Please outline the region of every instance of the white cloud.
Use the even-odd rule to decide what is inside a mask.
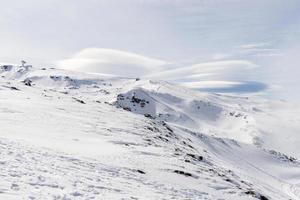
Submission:
[[[267,85],[259,82],[247,81],[248,79],[247,77],[251,70],[256,68],[259,66],[247,60],[223,60],[221,61],[217,61],[195,64],[190,66],[186,66],[178,68],[167,70],[161,72],[148,75],[147,78],[163,80],[167,80],[189,88],[205,91],[220,92],[228,92],[232,93],[237,92],[258,92],[266,89]]]
[[[257,65],[247,60],[222,60],[196,64],[188,66],[175,67],[176,65],[164,61],[143,56],[136,54],[118,50],[95,48],[87,48],[89,49],[84,49],[74,55],[70,58],[58,62],[57,66],[61,68],[80,71],[96,73],[109,74],[126,77],[141,77],[160,80],[166,80],[177,83],[184,86],[195,89],[212,89],[216,88],[218,89],[223,88],[227,89],[236,88],[246,84],[236,79],[236,77],[240,77],[241,74],[247,74],[246,71],[257,67]],[[244,80],[242,76],[240,80]]]
[[[245,60],[222,60],[224,61],[219,61],[196,64],[191,66],[182,67],[165,71],[163,72],[152,74],[147,77],[152,78],[167,80],[181,80],[186,78],[189,79],[193,79],[198,78],[203,80],[204,79],[218,78],[219,80],[222,79],[228,78],[228,76],[233,76],[238,73],[243,72],[246,70],[255,68],[258,66],[257,65],[249,61]]]
[[[81,51],[70,58],[57,62],[57,67],[61,68],[74,70],[79,71],[92,72],[97,73],[112,74],[120,76],[131,77],[141,76],[159,71],[163,69],[163,66],[168,64],[167,62],[160,60],[151,58],[136,54],[118,50],[98,48],[88,48]]]
[[[280,50],[280,49],[273,48],[271,44],[269,43],[257,43],[255,44],[248,44],[242,45],[237,47],[238,51],[238,54],[243,55],[247,55],[248,57],[252,56],[261,57],[268,57],[281,56],[283,55]]]
[[[242,45],[237,48],[242,49],[247,49],[245,50],[252,49],[256,49],[265,48],[271,45],[268,43],[257,43],[255,44],[248,44]]]
[[[70,58],[58,62],[56,66],[60,68],[68,69],[78,71],[107,74],[128,77],[134,77],[139,76],[147,78],[162,80],[167,80],[177,82],[192,82],[216,80],[222,81],[223,80],[230,80],[236,76],[236,74],[243,73],[247,70],[252,69],[257,67],[257,65],[247,60],[225,60],[202,63],[195,64],[190,66],[183,66],[174,68],[174,66],[170,68],[171,63],[161,60],[151,58],[136,54],[118,50],[97,48],[87,48],[77,53]]]
[[[228,88],[242,84],[241,82],[223,81],[201,81],[197,82],[185,82],[178,84],[189,88],[198,89],[202,89],[219,88]]]
[[[227,59],[233,56],[229,54],[220,53],[216,53],[218,54],[214,54],[212,57],[213,60],[222,60]]]

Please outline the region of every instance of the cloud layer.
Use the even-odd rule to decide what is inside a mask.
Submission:
[[[87,48],[77,53],[72,57],[58,62],[56,67],[67,69],[75,70],[80,71],[97,73],[110,74],[127,77],[132,77],[143,76],[150,73],[154,73],[163,69],[163,66],[167,65],[168,63],[164,61],[143,56],[136,54],[118,50],[98,48]]]
[[[222,61],[216,61],[196,64],[189,66],[185,66],[161,72],[148,75],[147,77],[166,80],[177,80],[186,78],[190,80],[196,80],[203,79],[205,80],[214,78],[223,79],[227,79],[231,77],[235,77],[235,74],[241,72],[245,72],[245,70],[252,69],[257,67],[257,65],[249,61],[243,60],[224,60]]]
[[[249,73],[249,71],[258,67],[256,64],[246,60],[221,60],[194,64],[187,66],[178,66],[178,64],[173,64],[166,61],[156,59],[128,52],[113,49],[93,48],[87,48],[75,54],[70,58],[57,62],[57,66],[61,68],[86,72],[95,73],[108,74],[125,77],[140,77],[157,80],[166,80],[189,88],[207,91],[226,92],[232,92],[236,91],[241,92],[245,91],[250,92],[257,92],[264,89],[259,83],[247,81],[244,75]]]

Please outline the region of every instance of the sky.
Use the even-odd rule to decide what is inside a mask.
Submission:
[[[8,1],[0,0],[1,11],[0,16],[0,63],[18,63],[23,59],[37,67],[43,67],[48,66],[80,71],[112,74],[131,77],[142,77],[165,80],[186,86],[194,89],[217,92],[260,92],[270,94],[279,98],[300,99],[300,93],[298,88],[300,71],[298,57],[300,50],[300,1],[296,0],[121,0],[42,0],[12,0]]]

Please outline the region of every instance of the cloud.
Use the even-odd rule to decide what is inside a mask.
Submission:
[[[219,61],[203,63],[182,67],[161,72],[149,75],[147,77],[151,78],[167,80],[181,80],[188,79],[185,81],[192,80],[208,80],[214,78],[223,79],[227,79],[235,76],[235,74],[243,72],[246,70],[251,69],[258,67],[257,65],[249,61],[245,60],[222,60],[224,61]]]
[[[226,81],[200,81],[198,82],[192,82],[182,83],[178,84],[180,85],[191,88],[196,90],[209,92],[224,93],[257,93],[270,89],[274,90],[274,89],[273,85],[272,88],[268,85],[264,83],[252,81],[244,81],[240,82]]]
[[[252,81],[247,77],[250,71],[258,67],[258,65],[246,60],[222,60],[220,61],[216,61],[196,64],[189,66],[185,66],[148,75],[147,78],[156,79],[167,80],[182,86],[197,90],[221,93],[254,93],[263,91],[269,88],[265,83]]]
[[[177,65],[167,62],[163,60],[155,59],[132,53],[113,49],[95,48],[86,48],[75,54],[70,58],[58,61],[56,65],[59,68],[69,69],[79,71],[98,73],[110,74],[127,77],[141,76],[147,78],[166,80],[184,80],[184,79],[196,81],[206,79],[216,78],[223,79],[236,73],[255,68],[257,67],[257,65],[247,60],[221,60],[210,62],[194,64],[189,66],[174,67]]]
[[[249,44],[241,45],[237,48],[242,49],[246,49],[244,50],[253,49],[258,49],[267,47],[271,44],[267,43],[252,43],[254,44]]]
[[[140,77],[158,80],[165,80],[190,88],[204,91],[227,92],[241,91],[255,92],[260,89],[264,89],[259,83],[245,82],[246,78],[244,76],[248,71],[259,66],[247,60],[221,60],[178,67],[178,64],[171,63],[161,60],[151,58],[137,54],[113,49],[95,48],[88,48],[80,51],[69,58],[57,62],[57,67],[60,68],[79,71],[95,73],[108,74],[125,77]]]
[[[221,60],[228,59],[233,56],[229,54],[220,53],[216,53],[218,54],[214,54],[212,57],[213,60]]]
[[[136,54],[118,50],[98,48],[88,48],[82,50],[74,55],[70,58],[57,62],[57,67],[60,68],[69,69],[79,71],[98,73],[118,75],[119,76],[130,77],[143,76],[147,74],[156,72],[162,70],[164,65],[169,64],[165,61],[151,58]]]
[[[165,61],[151,58],[137,54],[113,49],[93,48],[88,48],[82,50],[75,54],[70,58],[62,60],[57,62],[57,67],[71,70],[89,72],[95,73],[108,74],[125,77],[140,77],[158,80],[166,80],[189,88],[203,91],[222,92],[232,92],[236,91],[241,92],[257,92],[266,88],[264,85],[257,82],[248,82],[246,77],[249,70],[259,67],[257,65],[247,60],[220,60],[178,67],[178,64],[174,63],[169,63]]]
[[[257,43],[255,44],[247,44],[238,46],[237,48],[239,52],[237,52],[241,55],[253,56],[260,57],[269,57],[280,56],[284,55],[282,53],[279,49],[273,48],[271,44],[269,43]]]
[[[196,89],[204,89],[221,88],[230,88],[234,86],[242,84],[241,83],[241,82],[223,81],[201,81],[197,82],[183,82],[178,84],[189,88]]]

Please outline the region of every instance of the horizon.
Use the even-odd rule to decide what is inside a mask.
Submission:
[[[215,1],[197,1],[193,0],[185,1],[146,1],[140,0],[128,1],[96,1],[92,0],[84,1],[42,1],[31,0],[24,2],[17,2],[13,1],[2,3],[3,9],[0,15],[0,24],[2,28],[0,40],[3,47],[0,51],[0,62],[16,63],[23,59],[36,66],[45,66],[97,73],[105,73],[132,77],[137,76],[154,78],[157,76],[164,80],[185,85],[194,89],[222,92],[233,91],[260,92],[278,99],[298,100],[300,96],[296,91],[300,81],[296,74],[300,73],[297,56],[300,51],[300,15],[298,11],[300,7],[300,3],[293,0],[286,1],[280,0],[273,1],[269,0],[245,2],[230,0],[225,2]],[[205,87],[206,82],[210,83],[209,88]],[[173,70],[180,71],[174,76]],[[161,71],[165,73],[164,77],[160,76]],[[173,75],[168,75],[168,71],[172,71]],[[180,74],[183,68],[186,73]]]

